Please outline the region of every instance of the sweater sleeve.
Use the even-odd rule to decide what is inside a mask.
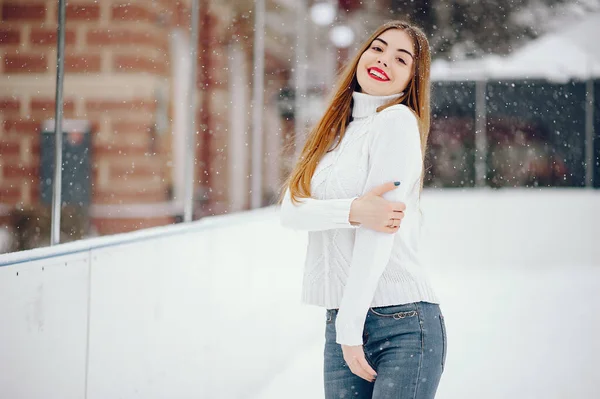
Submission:
[[[416,116],[404,104],[390,107],[378,114],[373,122],[372,139],[369,151],[369,168],[367,178],[363,192],[367,192],[379,185],[392,181],[401,181],[400,187],[382,195],[386,200],[406,202],[407,195],[420,178],[422,167],[420,136]],[[357,228],[349,274],[336,320],[336,343],[347,345],[363,345],[362,337],[365,319],[371,304],[381,276],[387,265],[391,255],[395,234],[383,233],[362,227]],[[407,208],[405,212],[414,211]]]
[[[359,225],[352,225],[349,221],[350,210],[352,202],[357,198],[320,200],[311,198],[302,198],[298,204],[292,203],[289,187],[287,189],[282,203],[280,216],[281,224],[286,227],[299,230],[314,231],[344,228],[357,228]]]

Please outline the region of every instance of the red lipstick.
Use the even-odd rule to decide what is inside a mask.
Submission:
[[[388,81],[390,80],[388,76],[384,71],[377,67],[370,67],[372,68],[368,68],[367,73],[368,71],[369,76],[376,80],[381,81]],[[381,77],[373,75],[371,72],[372,70],[377,72],[379,74],[385,78],[382,79]]]

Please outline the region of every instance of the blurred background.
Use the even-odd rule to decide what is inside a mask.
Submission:
[[[319,117],[337,72],[363,38],[387,18],[412,19],[428,33],[433,50],[433,120],[427,164],[427,188],[599,187],[600,127],[599,101],[600,49],[591,38],[600,36],[600,2],[556,0],[435,1],[431,0],[317,1],[268,0],[264,4],[264,23],[257,29],[254,1],[200,1],[198,43],[190,43],[191,1],[160,1],[80,0],[67,3],[65,31],[64,130],[61,242],[176,223],[184,219],[186,136],[190,130],[190,118],[195,118],[194,147],[193,219],[250,209],[273,204],[282,181],[290,169],[307,130]],[[0,218],[3,253],[48,245],[53,181],[57,32],[57,1],[1,1],[0,64]],[[197,45],[197,75],[191,77],[191,47]],[[263,104],[258,117],[252,108],[259,90]],[[190,108],[189,88],[194,86],[194,109]],[[262,51],[254,52],[258,39]]]
[[[423,257],[440,297],[447,328],[447,361],[437,398],[600,399],[600,267],[600,45],[600,0],[72,0],[66,1],[62,136],[56,136],[57,60],[59,0],[0,0],[0,398],[310,398],[322,398],[323,309],[301,305],[300,292],[307,234],[281,228],[276,198],[303,145],[306,132],[320,117],[337,74],[365,37],[388,19],[408,19],[422,26],[432,45],[432,121],[422,205],[424,210]],[[62,181],[54,182],[55,138],[62,137]],[[61,214],[57,245],[50,246],[53,209]],[[52,209],[54,187],[62,188],[60,204]]]

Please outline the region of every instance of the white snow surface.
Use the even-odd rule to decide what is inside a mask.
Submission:
[[[434,286],[442,299],[441,308],[446,320],[448,347],[446,364],[436,399],[535,399],[600,398],[600,369],[597,365],[600,353],[600,257],[587,237],[600,237],[600,193],[565,190],[549,190],[538,192],[523,190],[479,191],[463,192],[427,191],[423,194],[423,207],[427,223],[425,243],[430,271]],[[320,308],[307,307],[306,323],[288,339],[298,344],[294,356],[285,367],[275,369],[271,382],[256,397],[262,399],[290,398],[323,398],[324,315]]]
[[[299,303],[307,233],[281,228],[278,207],[213,218],[187,225],[169,226],[110,237],[105,237],[0,256],[0,302],[0,397],[32,399],[47,397],[48,392],[62,392],[61,397],[103,398],[107,397],[257,399],[323,399],[322,363],[325,310]],[[529,190],[471,190],[426,190],[423,194],[424,252],[432,282],[439,295],[446,322],[448,341],[446,368],[438,391],[437,399],[564,399],[600,399],[600,245],[600,190],[569,189]],[[54,254],[54,258],[27,261]]]
[[[454,269],[445,271],[442,265],[438,265],[433,273],[434,281],[444,299],[441,307],[446,319],[448,349],[445,369],[436,398],[441,399],[506,399],[535,399],[600,398],[598,358],[600,354],[600,268],[569,265],[541,270],[506,268],[495,270]],[[323,370],[324,320],[321,312],[315,310],[311,322],[289,339],[293,341],[302,340],[289,364],[275,371],[271,383],[255,397],[262,399],[291,398],[323,398]]]
[[[433,80],[470,80],[487,78],[492,79],[545,79],[558,82],[565,82],[571,79],[583,80],[600,77],[600,47],[594,39],[600,37],[600,13],[594,13],[578,21],[551,32],[531,41],[507,56],[490,55],[480,59],[465,60],[453,62],[442,60],[437,60],[432,63],[431,75]]]

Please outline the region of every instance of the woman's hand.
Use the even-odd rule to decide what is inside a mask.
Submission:
[[[381,232],[388,233],[394,233],[398,231],[401,221],[404,217],[404,212],[406,208],[405,204],[401,202],[390,202],[381,197],[386,192],[390,191],[398,187],[392,182],[390,182],[377,187],[352,202],[349,219],[352,224],[358,223],[370,229]]]
[[[372,383],[375,379],[377,374],[373,369],[367,362],[365,357],[364,350],[362,345],[355,346],[341,345],[344,359],[347,364],[352,372],[354,374]]]

